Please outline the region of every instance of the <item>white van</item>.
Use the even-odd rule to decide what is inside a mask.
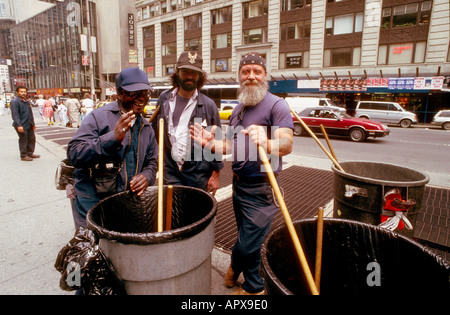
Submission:
[[[332,100],[328,98],[310,97],[286,97],[285,99],[288,104],[292,110],[296,111],[294,112],[299,112],[306,108],[310,107],[323,106],[330,106],[337,107],[337,106]]]
[[[417,115],[411,112],[404,110],[398,103],[394,102],[372,101],[359,101],[356,107],[355,113],[355,117],[360,118],[364,118],[377,121],[384,123],[391,124],[399,124],[401,127],[406,128],[410,127],[413,124],[417,124]]]

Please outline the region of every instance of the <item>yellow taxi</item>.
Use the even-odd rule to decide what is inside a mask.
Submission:
[[[220,119],[223,120],[229,120],[232,112],[232,109],[223,109],[225,110],[221,110],[219,111]]]
[[[144,116],[147,117],[151,117],[153,114],[156,108],[157,99],[150,99],[149,103],[144,107]]]

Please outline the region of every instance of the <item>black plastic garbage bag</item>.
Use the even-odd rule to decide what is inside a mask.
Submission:
[[[122,283],[117,277],[113,267],[101,250],[98,245],[98,240],[92,230],[84,228],[79,228],[72,239],[66,246],[62,248],[58,255],[54,267],[61,273],[60,288],[66,291],[78,290],[82,289],[83,295],[125,295],[126,293]]]

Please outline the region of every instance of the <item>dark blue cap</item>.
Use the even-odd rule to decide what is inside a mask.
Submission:
[[[119,73],[115,78],[116,88],[121,88],[127,91],[132,92],[142,90],[147,90],[151,89],[146,73],[138,68],[126,68]]]

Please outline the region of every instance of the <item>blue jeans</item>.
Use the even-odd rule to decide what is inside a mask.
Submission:
[[[242,286],[244,290],[250,293],[261,292],[264,288],[264,281],[259,273],[259,269],[261,260],[260,249],[264,238],[269,233],[272,221],[278,209],[274,203],[272,189],[269,182],[257,183],[245,183],[233,177],[233,203],[238,231],[238,235],[237,240],[232,250],[231,265],[236,276],[242,272],[245,280]]]
[[[96,203],[100,201],[101,200],[96,199],[92,199],[81,197],[76,195],[75,198],[74,203],[76,207],[77,212],[73,212],[75,225],[76,228],[83,227],[87,227],[86,218],[88,212]]]

